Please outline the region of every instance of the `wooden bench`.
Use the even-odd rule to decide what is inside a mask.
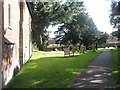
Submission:
[[[64,56],[67,55],[71,56],[69,55],[74,53],[70,53],[72,52],[68,49],[70,48],[63,48],[64,52]]]

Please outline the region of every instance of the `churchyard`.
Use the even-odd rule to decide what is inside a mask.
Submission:
[[[11,82],[8,86],[8,88],[66,88],[70,86],[72,82],[81,71],[83,71],[86,66],[98,55],[103,51],[101,50],[97,50],[96,52],[90,51],[86,51],[83,53],[76,52],[74,55],[74,57],[70,56],[64,57],[64,52],[62,51],[56,51],[46,52],[42,51],[34,52],[32,58],[30,60],[16,76]]]

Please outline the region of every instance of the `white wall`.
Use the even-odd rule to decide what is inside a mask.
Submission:
[[[15,68],[18,67],[20,68],[19,61],[19,24],[20,16],[19,3],[16,1],[12,2],[6,1],[4,1],[4,30],[6,30],[6,34],[5,32],[4,37],[8,40],[13,43],[15,43],[14,45],[10,45],[11,49],[13,46],[13,50],[12,63],[6,71],[4,67],[6,67],[4,64],[5,62],[6,64],[7,60],[3,59],[3,85],[7,85],[10,80],[12,79],[14,71]],[[7,27],[9,27],[8,24],[8,4],[10,4],[11,8],[11,30]]]
[[[25,64],[29,59],[31,55],[30,51],[31,52],[32,51],[31,48],[31,44],[30,41],[31,43],[31,38],[30,37],[31,31],[30,27],[31,23],[30,24],[31,20],[31,17],[29,11],[27,7],[27,4],[25,3],[24,13],[23,26],[23,64]]]
[[[0,66],[3,66],[3,82],[2,84],[3,86],[8,84],[9,82],[13,77],[15,68],[18,67],[20,70],[19,55],[19,30],[20,26],[19,28],[20,18],[20,13],[19,2],[17,1],[9,2],[11,1],[5,1],[4,4],[4,30],[6,30],[6,32],[4,36],[4,37],[10,41],[11,42],[16,44],[12,45],[9,45],[9,47],[13,48],[12,64],[8,65],[9,64],[6,59],[3,59],[3,65],[0,65]],[[31,31],[30,26],[30,21],[31,19],[30,14],[28,10],[28,8],[26,4],[26,1],[25,4],[24,18],[23,21],[24,19],[23,26],[23,64],[25,64],[27,62],[31,55],[31,40],[30,35]],[[12,5],[11,6],[11,29],[12,30],[8,29],[8,4]],[[0,56],[0,64],[1,64],[2,61],[1,60],[2,60]],[[8,49],[4,48],[5,51]],[[0,55],[1,53],[3,52],[0,52]],[[0,30],[1,32],[1,28]],[[0,42],[1,44],[1,40]],[[3,50],[0,50],[1,51]]]

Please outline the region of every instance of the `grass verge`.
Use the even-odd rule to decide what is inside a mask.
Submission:
[[[33,53],[33,55],[31,59],[22,69],[16,76],[13,80],[8,86],[8,88],[67,88],[81,71],[99,54],[103,51],[101,50],[99,50],[95,52],[89,51],[87,51],[83,54],[76,53],[74,57],[64,57],[63,52],[39,52]]]
[[[119,90],[120,90],[120,62],[118,59],[120,59],[120,48],[117,48],[112,50],[112,54],[113,66],[113,71],[112,72],[113,78],[115,82],[116,88],[119,88]]]

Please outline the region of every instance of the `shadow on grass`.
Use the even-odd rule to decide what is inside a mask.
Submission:
[[[78,54],[80,55],[76,55],[72,56],[71,54],[71,56],[65,55],[67,56],[62,55],[64,56],[54,56],[46,57],[42,57],[35,59],[31,59],[29,62],[33,60],[40,60],[38,59],[45,58],[43,59],[48,58],[46,59],[51,58],[49,59],[56,58],[60,58],[58,59],[62,58],[63,59],[68,58],[68,59],[72,58],[76,58],[82,55],[83,54]]]
[[[14,79],[12,83],[10,83],[8,87],[11,88],[64,88],[68,87],[76,76],[81,72],[88,63],[100,53],[93,52],[91,53],[86,53],[78,55],[76,55],[73,57],[55,56],[57,57],[44,57],[35,59],[31,59],[26,65],[17,75]]]
[[[78,74],[80,70],[80,68],[74,67],[72,69],[70,64],[69,66],[70,61],[68,64],[66,61],[70,60],[73,61],[71,60],[75,57],[42,57],[44,58],[39,58],[34,60],[30,60],[29,63],[27,63],[25,67],[20,71],[14,79],[11,84],[8,85],[9,88],[21,88],[28,87],[33,88],[37,87],[38,89],[38,87],[42,88],[51,87],[66,87],[65,81],[66,83],[71,82],[69,81]],[[75,58],[79,56],[80,55],[76,55]],[[65,61],[67,64],[68,65],[64,64],[64,63]],[[56,83],[55,85],[53,84]]]

